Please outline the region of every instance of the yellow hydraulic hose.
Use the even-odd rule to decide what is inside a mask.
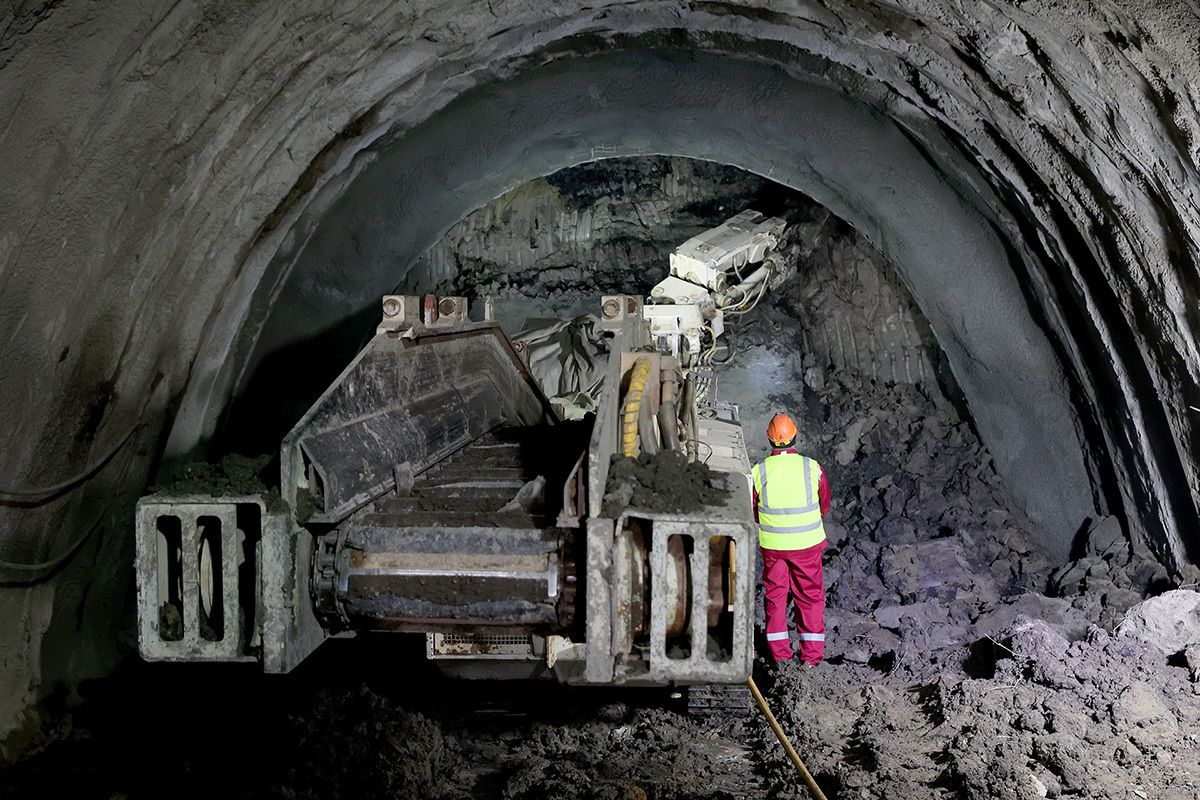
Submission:
[[[807,769],[791,744],[788,738],[767,705],[765,699],[751,677],[747,683],[759,708],[764,715],[773,731],[785,749],[788,756],[798,770],[814,797],[818,800],[828,800]]]
[[[637,457],[639,453],[638,436],[639,414],[644,391],[650,370],[650,360],[645,358],[637,358],[632,368],[629,386],[625,396],[622,412],[622,427],[621,444],[622,454],[627,457]]]

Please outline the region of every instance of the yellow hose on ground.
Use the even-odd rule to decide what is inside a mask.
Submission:
[[[764,715],[773,731],[785,749],[789,758],[794,764],[813,795],[818,800],[828,800],[807,769],[791,744],[788,738],[767,705],[765,699],[751,677],[747,683],[759,708]]]
[[[625,397],[622,413],[622,429],[621,444],[622,454],[627,457],[637,457],[639,453],[638,436],[639,413],[645,387],[650,371],[650,360],[645,358],[638,358],[632,367],[630,381]]]

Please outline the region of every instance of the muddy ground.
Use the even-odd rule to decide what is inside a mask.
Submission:
[[[829,798],[1148,798],[1182,800],[1200,795],[1200,600],[1194,576],[1171,576],[1125,538],[1113,520],[1098,521],[1071,564],[1055,569],[1006,499],[986,453],[950,405],[906,384],[850,384],[830,378],[810,401],[839,409],[830,419],[868,420],[862,425],[809,424],[804,431],[808,450],[827,464],[836,497],[826,563],[829,593],[827,662],[813,669],[756,665],[758,682]],[[456,683],[440,678],[421,657],[419,639],[364,639],[330,643],[293,675],[264,679],[253,668],[137,665],[89,689],[93,698],[80,709],[63,710],[40,751],[0,774],[0,795],[123,798],[173,796],[320,798],[378,797],[615,798],[804,797],[804,790],[764,723],[756,716],[688,717],[685,698],[662,691],[573,690],[551,685]]]

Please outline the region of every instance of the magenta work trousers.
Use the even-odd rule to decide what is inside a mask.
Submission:
[[[825,601],[821,558],[828,541],[804,549],[788,551],[762,549],[766,621],[766,638],[775,661],[792,658],[787,626],[787,605],[789,594],[795,601],[797,626],[800,636],[800,660],[809,664],[817,664],[823,659],[825,632],[823,617]]]

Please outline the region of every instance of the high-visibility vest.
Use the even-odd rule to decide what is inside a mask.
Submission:
[[[821,469],[815,460],[792,452],[769,456],[766,460],[755,465],[752,471],[754,487],[758,494],[758,522],[760,547],[773,550],[799,550],[818,544],[826,539],[821,516],[819,493]]]

